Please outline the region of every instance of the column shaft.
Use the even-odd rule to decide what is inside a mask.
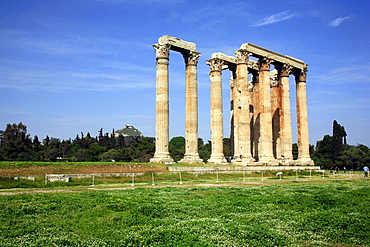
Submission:
[[[173,160],[170,156],[168,147],[169,139],[169,82],[168,69],[169,53],[170,45],[158,44],[153,46],[155,47],[157,59],[156,70],[156,150],[154,156],[149,162],[164,163],[173,162]]]
[[[272,133],[273,139],[272,137],[273,144],[272,142],[273,148],[273,154],[275,158],[280,158],[282,154],[281,153],[281,134],[282,126],[280,125],[281,115],[281,107],[282,109],[281,102],[281,90],[277,76],[277,70],[275,74],[275,72],[270,74],[271,84],[272,88],[271,92],[272,96],[271,95],[272,101],[271,99],[272,115]]]
[[[298,140],[298,162],[305,164],[313,164],[313,163],[310,157],[309,150],[309,141],[308,118],[307,102],[306,87],[306,81],[307,71],[303,69],[303,71],[296,75],[296,98],[297,118]]]
[[[179,162],[184,163],[202,163],[203,161],[199,158],[198,149],[198,101],[197,78],[197,64],[200,54],[201,53],[189,51],[183,54],[185,59],[186,67],[186,133],[185,137],[186,141],[185,146],[185,153],[184,158]]]
[[[253,156],[255,160],[258,160],[259,155],[260,151],[259,141],[260,135],[260,111],[261,113],[260,106],[260,96],[259,98],[260,91],[259,74],[256,70],[253,74],[253,85],[254,83],[253,90],[253,95],[252,99],[253,107],[253,115],[252,122],[253,124],[252,133],[253,151],[252,149]]]
[[[280,76],[280,84],[282,100],[281,105],[280,119],[281,135],[281,154],[284,158],[285,161],[293,161],[292,146],[292,128],[291,117],[290,96],[289,75],[291,72],[291,66],[284,64],[281,69]]]
[[[242,161],[241,156],[240,143],[239,145],[240,139],[240,112],[241,106],[240,95],[241,91],[240,90],[240,86],[237,78],[236,67],[237,66],[230,66],[229,64],[229,68],[232,74],[232,75],[230,79],[231,99],[231,133],[232,151],[233,149],[231,162],[233,163]]]
[[[237,79],[239,88],[240,102],[238,109],[239,117],[239,130],[238,128],[239,136],[238,134],[239,141],[238,143],[242,161],[243,164],[247,164],[254,161],[251,154],[250,131],[250,115],[249,106],[250,102],[248,86],[248,52],[245,50],[240,50],[235,53],[237,60],[237,69],[236,71],[237,75]]]
[[[210,75],[211,87],[210,97],[211,117],[211,131],[212,139],[211,143],[212,149],[210,159],[206,162],[216,164],[226,164],[227,162],[224,156],[223,149],[223,122],[222,99],[222,78],[221,74],[223,61],[218,59],[213,59],[208,61],[211,69]]]
[[[269,163],[274,159],[272,149],[272,127],[271,104],[270,81],[270,64],[272,60],[265,58],[259,60],[260,70],[259,80],[260,86],[260,111],[261,109],[260,116],[260,137],[259,146],[260,144],[259,162]]]

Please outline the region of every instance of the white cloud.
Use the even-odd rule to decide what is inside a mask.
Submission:
[[[297,15],[298,14],[288,14],[288,11],[284,11],[264,18],[253,25],[255,27],[267,25],[271,24],[285,20],[287,20]]]
[[[348,20],[352,20],[353,18],[353,17],[349,15],[350,16],[343,17],[339,17],[331,22],[330,21],[329,26],[336,27],[342,24],[343,21]]]
[[[132,89],[150,89],[155,87],[155,83],[154,78],[150,78],[150,75],[142,74],[139,78],[137,75],[130,73],[115,73],[88,71],[81,71],[77,72],[73,71],[67,71],[59,72],[43,70],[34,70],[0,71],[0,88],[10,88],[25,91],[35,91],[39,90],[46,91],[63,91],[68,90],[91,91],[115,91]]]

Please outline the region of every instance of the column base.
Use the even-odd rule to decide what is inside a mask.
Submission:
[[[234,155],[231,161],[231,163],[238,163],[242,162],[242,160],[241,155]]]
[[[180,160],[179,163],[193,164],[200,163],[204,163],[202,159],[200,159],[198,154],[185,154],[183,159]]]
[[[271,163],[276,163],[273,161],[276,161],[273,155],[269,156],[271,155],[266,156],[268,155],[264,156],[262,156],[258,157],[258,162],[270,164]]]
[[[253,155],[249,155],[245,157],[242,157],[242,162],[241,160],[242,165],[248,165],[255,162],[255,159],[251,156]]]
[[[173,159],[172,158],[169,154],[170,153],[164,153],[160,154],[154,154],[154,157],[150,159],[150,163],[173,163]]]
[[[299,165],[303,164],[304,165],[310,165],[314,166],[315,165],[313,160],[311,158],[305,157],[307,158],[301,157],[303,158],[299,158],[296,160],[296,164]]]
[[[227,165],[228,163],[223,155],[212,155],[214,156],[210,155],[212,156],[207,160],[207,163],[212,164],[216,164]]]

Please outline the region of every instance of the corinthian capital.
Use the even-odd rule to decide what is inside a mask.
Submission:
[[[270,64],[275,61],[266,57],[262,57],[264,58],[260,58],[258,64],[259,62],[259,70],[262,71],[266,70],[270,71]]]
[[[169,53],[171,45],[169,44],[154,44],[153,46],[155,50],[156,54],[156,57],[159,58],[167,58],[169,57]]]
[[[287,64],[283,64],[279,69],[280,69],[280,76],[284,77],[288,77],[292,72],[293,68],[291,65]]]
[[[197,65],[200,55],[200,53],[199,52],[189,51],[190,52],[183,53],[183,55],[185,62],[186,65]]]
[[[247,50],[241,49],[235,52],[235,56],[237,61],[235,62],[238,64],[247,64],[249,59],[249,52]]]
[[[298,71],[295,75],[296,78],[296,82],[306,82],[308,68],[307,70],[307,64],[303,69]]]
[[[210,70],[213,71],[221,71],[222,69],[222,67],[224,63],[224,61],[220,59],[211,59],[207,61],[207,63],[210,67]]]

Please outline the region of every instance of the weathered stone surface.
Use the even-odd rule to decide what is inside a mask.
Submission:
[[[184,158],[179,162],[192,164],[193,163],[203,163],[203,160],[199,158],[198,149],[198,101],[197,78],[197,64],[200,54],[201,53],[190,51],[184,55],[185,62],[186,66],[186,98],[185,125],[186,129],[185,138],[185,151]]]
[[[169,50],[170,46],[167,44],[158,44],[153,46],[156,52],[156,57],[157,61],[156,68],[156,150],[153,158],[150,159],[150,162],[157,163],[170,163],[174,161],[169,154],[169,149],[168,145],[169,141],[169,79],[168,68]]]
[[[168,163],[172,163],[173,161],[169,154],[169,80],[168,71],[169,51],[171,50],[179,52],[183,55],[186,66],[186,138],[186,146],[184,158],[179,162],[186,163],[203,163],[202,159],[199,158],[198,149],[198,104],[197,81],[197,65],[200,53],[196,51],[196,47],[195,43],[187,42],[180,39],[168,35],[164,35],[158,39],[158,44],[153,45],[156,52],[157,65],[156,70],[156,150],[154,156],[149,162]]]
[[[210,65],[211,73],[210,71],[211,91],[210,96],[211,118],[211,129],[212,139],[211,137],[212,148],[211,155],[207,162],[213,164],[226,164],[227,162],[224,156],[223,151],[223,122],[222,99],[222,78],[221,73],[224,61],[217,58],[213,58],[209,60],[208,59],[207,64]]]
[[[158,39],[158,43],[161,44],[167,44],[171,45],[171,49],[177,51],[187,50],[188,51],[196,51],[196,44],[194,43],[185,41],[178,38],[167,35],[164,35]]]
[[[258,58],[268,58],[274,60],[275,62],[279,62],[283,64],[289,64],[294,67],[299,69],[303,69],[306,65],[304,61],[294,58],[290,56],[282,55],[280,54],[252,44],[248,43],[245,43],[241,45],[240,49],[244,49],[251,53],[252,55]]]

